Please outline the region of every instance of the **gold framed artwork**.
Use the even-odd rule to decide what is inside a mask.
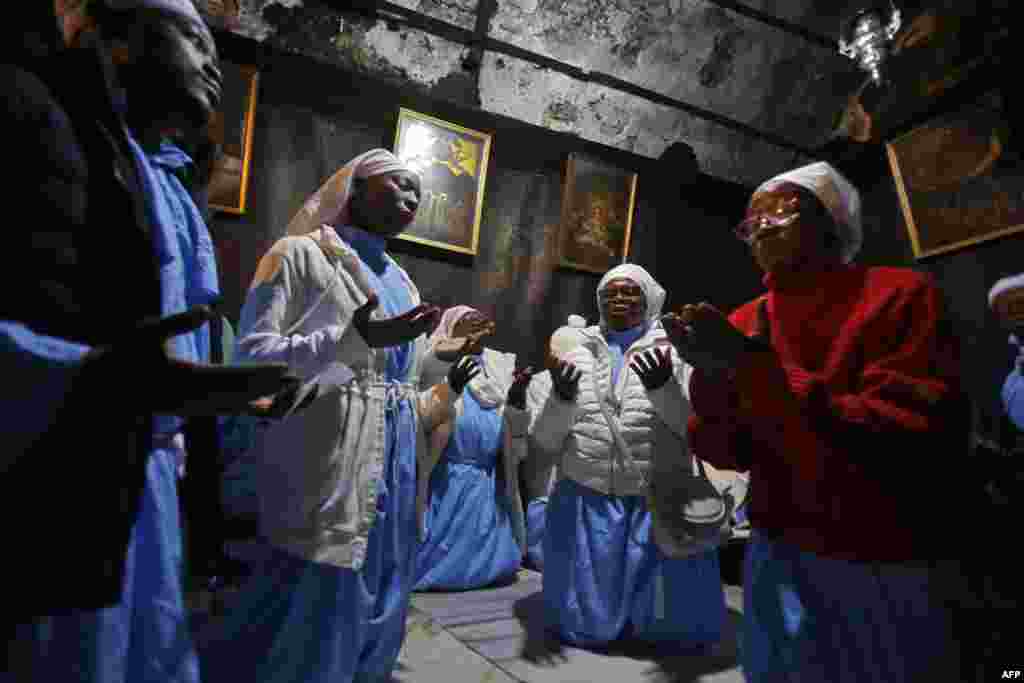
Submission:
[[[477,255],[479,234],[492,135],[470,129],[401,107],[399,114],[394,149],[396,155],[420,175],[422,186],[421,201],[414,223],[397,238],[456,252]]]
[[[223,93],[219,109],[215,114],[209,128],[209,133],[212,140],[219,145],[221,153],[214,167],[209,186],[209,204],[211,208],[220,211],[240,215],[245,213],[250,173],[259,73],[256,67],[235,65],[228,62],[220,62],[223,78]]]
[[[1024,231],[1024,166],[1017,157],[1005,152],[1006,128],[997,103],[987,97],[953,113],[939,117],[887,143],[886,148],[903,215],[915,258],[920,259],[946,253],[1015,233]]]
[[[626,260],[629,248],[635,203],[638,174],[574,152],[567,160],[563,185],[560,236],[560,266],[601,274]]]

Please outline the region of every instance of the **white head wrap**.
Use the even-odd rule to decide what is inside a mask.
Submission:
[[[335,226],[347,225],[350,219],[349,208],[353,178],[368,178],[374,176],[400,172],[415,173],[396,156],[387,150],[377,148],[361,154],[347,163],[325,182],[304,204],[288,225],[287,234],[292,236],[306,234],[318,229],[324,224]]]
[[[152,9],[166,12],[193,20],[201,24],[205,24],[192,0],[104,0],[106,5],[112,9],[119,10]]]
[[[455,327],[460,320],[465,316],[471,313],[478,313],[477,309],[464,305],[456,305],[445,310],[438,325],[428,340],[432,343],[439,340],[452,338]]]
[[[1024,274],[1017,275],[1003,278],[996,282],[990,290],[988,296],[989,307],[994,308],[995,302],[998,297],[1003,294],[1011,291],[1024,288]]]
[[[855,187],[831,165],[826,162],[816,162],[779,175],[763,183],[755,190],[754,195],[772,190],[785,183],[790,183],[801,187],[813,193],[822,203],[834,220],[842,247],[841,252],[843,263],[851,263],[863,244],[863,230],[861,216],[861,202],[859,193]]]
[[[585,342],[585,336],[580,331],[586,327],[586,320],[581,316],[573,314],[568,317],[567,325],[558,328],[551,336],[549,342],[549,348],[552,354],[557,357],[561,357],[570,352]]]
[[[484,348],[479,360],[483,371],[477,374],[466,387],[482,407],[489,409],[504,403],[512,381],[512,375],[515,369],[515,355]],[[443,339],[450,339],[458,322],[470,313],[482,313],[476,309],[466,305],[458,305],[446,309],[438,326],[430,338],[430,344]]]
[[[611,280],[619,278],[626,278],[636,283],[644,292],[646,304],[646,318],[648,322],[660,317],[666,296],[666,292],[645,269],[638,265],[632,264],[623,264],[613,268],[604,275],[600,281],[597,290],[598,309],[601,313],[601,324],[605,325],[603,310],[599,294]]]

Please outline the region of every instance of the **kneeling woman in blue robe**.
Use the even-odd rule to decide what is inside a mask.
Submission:
[[[428,477],[420,481],[430,488],[424,519],[424,540],[417,555],[415,590],[463,590],[483,587],[513,577],[521,566],[525,536],[518,470],[526,424],[525,403],[525,379],[515,382],[515,355],[486,348],[477,340],[467,351],[479,360],[481,369],[457,402],[455,420],[434,431],[431,456],[436,463]],[[447,343],[462,344],[460,340],[492,332],[494,324],[478,311],[465,305],[447,309],[431,340],[435,348]]]
[[[285,361],[318,392],[309,406],[260,432],[253,453],[259,500],[260,532],[269,544],[222,623],[213,624],[199,639],[204,673],[211,679],[271,683],[334,683],[389,681],[404,638],[417,541],[417,472],[431,428],[449,419],[455,398],[472,376],[475,363],[466,359],[452,366],[447,383],[419,392],[420,363],[426,350],[426,333],[437,321],[439,310],[420,304],[418,292],[404,270],[384,251],[385,240],[410,225],[419,201],[419,178],[391,153],[378,148],[353,159],[308,200],[288,228],[289,236],[279,241],[261,261],[242,312],[237,357],[242,360]]]
[[[594,647],[625,638],[669,643],[683,651],[718,642],[725,621],[725,604],[717,554],[712,550],[676,560],[666,557],[651,534],[652,518],[647,498],[652,480],[671,477],[690,461],[685,438],[689,407],[686,389],[691,370],[670,347],[659,318],[666,293],[642,267],[626,263],[609,271],[599,283],[597,297],[602,323],[582,330],[583,344],[563,357],[564,364],[552,374],[552,390],[532,418],[531,435],[542,452],[562,453],[558,481],[548,503],[544,547],[543,596],[550,625],[567,643]],[[630,365],[632,357],[656,349],[667,355],[672,367],[656,383]],[[567,371],[576,368],[578,383],[566,382]],[[616,431],[626,449],[620,452]]]

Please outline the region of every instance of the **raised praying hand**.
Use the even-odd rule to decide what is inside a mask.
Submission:
[[[448,376],[448,383],[452,390],[457,394],[461,394],[464,389],[473,378],[480,373],[481,369],[478,361],[468,356],[464,356],[449,369]]]
[[[748,337],[735,327],[718,309],[707,303],[683,306],[678,312],[663,316],[662,321],[670,340],[682,358],[695,367],[708,372],[720,372],[735,369],[747,351],[770,350],[770,344],[766,341],[770,336],[766,306],[763,300],[758,309],[758,328],[753,336]]]
[[[368,346],[372,348],[393,347],[413,340],[420,336],[433,330],[437,325],[441,314],[440,309],[429,304],[422,304],[401,315],[390,318],[374,320],[370,318],[371,313],[379,304],[379,298],[374,294],[367,299],[366,303],[355,311],[353,323]]]
[[[480,341],[484,338],[494,334],[496,327],[493,321],[487,320],[475,328],[465,336],[439,340],[434,346],[433,351],[438,360],[447,363],[455,362],[459,358],[469,353],[473,353],[475,348],[479,348]]]
[[[560,361],[555,368],[551,370],[553,388],[558,397],[567,402],[575,402],[578,392],[581,373],[574,364],[564,361]]]
[[[636,355],[631,363],[631,368],[638,375],[647,391],[652,391],[660,388],[666,384],[673,375],[673,365],[671,355],[667,349],[655,348]]]

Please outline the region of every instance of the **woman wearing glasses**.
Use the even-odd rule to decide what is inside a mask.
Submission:
[[[966,442],[969,412],[960,387],[957,341],[944,327],[941,294],[928,277],[910,269],[851,266],[862,240],[858,191],[830,165],[818,162],[771,179],[756,190],[737,232],[763,270],[768,293],[739,308],[728,319],[708,304],[687,305],[663,321],[678,354],[694,367],[689,392],[695,417],[690,422],[690,447],[717,467],[750,471],[752,532],[744,574],[743,668],[750,683],[785,680],[868,681],[968,680],[956,674],[956,644],[936,562],[961,552],[935,519],[936,501],[965,500],[951,485],[957,469],[948,457]],[[960,503],[959,512],[970,514],[972,505]]]
[[[667,293],[644,268],[634,264],[622,264],[605,273],[596,291],[600,324],[580,329],[580,345],[563,356],[560,368],[552,373],[553,388],[532,413],[531,437],[540,453],[560,453],[559,478],[547,504],[543,554],[543,595],[550,628],[568,643],[589,648],[627,639],[655,643],[682,653],[708,649],[720,640],[726,613],[717,555],[714,550],[695,552],[687,557],[667,557],[656,540],[648,498],[654,482],[677,482],[693,465],[685,438],[689,406],[685,391],[691,370],[672,349],[659,320]]]

